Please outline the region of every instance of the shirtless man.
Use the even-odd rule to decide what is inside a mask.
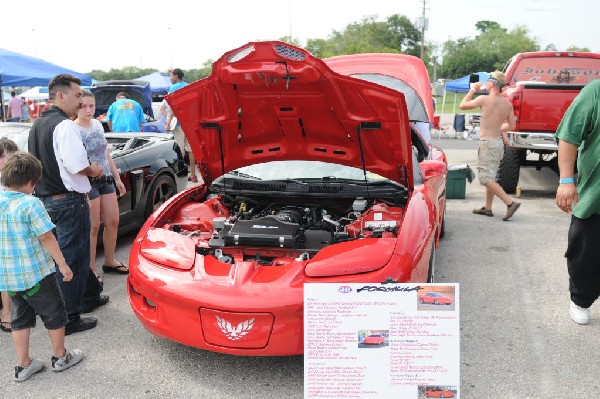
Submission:
[[[477,168],[479,181],[486,189],[486,201],[484,207],[475,209],[472,213],[493,217],[492,204],[494,196],[498,196],[508,208],[502,221],[510,220],[521,204],[512,200],[496,181],[497,171],[504,152],[503,133],[516,128],[516,121],[511,105],[501,94],[501,87],[506,84],[505,75],[499,71],[493,71],[485,84],[481,82],[472,83],[469,91],[460,104],[460,110],[468,110],[481,107],[480,130],[480,137]],[[490,95],[479,96],[473,100],[473,95],[484,87]]]

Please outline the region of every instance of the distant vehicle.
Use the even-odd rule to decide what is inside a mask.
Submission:
[[[364,336],[363,344],[368,345],[380,345],[384,344],[385,340],[384,336],[380,334],[373,334],[365,337]]]
[[[454,392],[450,390],[446,390],[438,388],[431,388],[427,390],[426,390],[424,394],[427,398],[451,398],[455,397],[455,393]]]
[[[123,92],[127,93],[130,99],[134,100],[140,104],[146,116],[146,122],[154,122],[155,120],[151,88],[148,82],[140,80],[112,80],[108,81],[95,82],[89,89],[94,95],[96,102],[96,111],[94,117],[99,117],[105,115],[108,111],[109,107],[116,101],[116,97],[119,92]],[[109,131],[107,123],[102,121],[105,131]]]
[[[558,173],[557,146],[554,134],[566,110],[583,87],[592,80],[600,77],[600,54],[584,52],[530,52],[515,54],[504,67],[508,85],[503,89],[503,93],[513,106],[514,113],[517,118],[515,130],[507,133],[509,143],[505,148],[504,155],[497,174],[497,181],[507,193],[514,193],[518,184],[521,167],[534,167],[539,170],[543,167],[549,167]]]
[[[171,134],[123,133],[105,133],[108,144],[112,146],[111,155],[120,173],[121,179],[125,186],[127,191],[124,196],[118,198],[120,217],[119,229],[122,231],[140,227],[148,216],[174,195],[185,188],[187,184],[187,169],[180,151]],[[0,137],[7,137],[14,141],[22,151],[28,151],[28,138],[32,123],[0,123]]]
[[[448,297],[443,295],[436,292],[429,292],[424,294],[419,294],[417,298],[421,304],[436,304],[434,305],[442,304],[449,305],[454,303],[454,298]]]

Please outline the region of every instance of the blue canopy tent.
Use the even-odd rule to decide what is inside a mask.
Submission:
[[[38,58],[32,57],[2,49],[0,49],[0,86],[47,86],[50,80],[55,76],[62,73],[67,73],[75,76],[81,79],[82,85],[87,86],[91,85],[92,81],[91,77],[51,63]]]
[[[153,95],[165,95],[168,93],[171,83],[168,75],[165,75],[159,72],[153,72],[153,73],[136,78],[136,80],[141,80],[150,83],[151,91]]]
[[[456,93],[461,92],[468,92],[470,88],[469,79],[470,81],[470,75],[467,75],[460,78],[446,83],[445,88],[443,99],[443,104],[445,104],[446,96],[447,92],[455,92],[455,100],[454,104],[453,113],[457,112],[456,111]],[[490,76],[488,72],[478,72],[476,73],[479,77],[479,82],[486,82]]]
[[[18,53],[2,49],[0,49],[0,93],[2,87],[9,86],[47,86],[52,78],[58,74],[67,73],[75,76],[82,80],[82,85],[87,86],[91,85],[92,81],[91,77],[51,63],[38,58],[28,56]],[[2,99],[2,108],[4,106]]]

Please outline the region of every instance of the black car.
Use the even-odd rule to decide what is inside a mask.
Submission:
[[[169,198],[186,187],[188,171],[179,148],[173,138],[173,134],[157,133],[104,133],[108,143],[112,147],[111,154],[116,166],[120,171],[121,179],[127,190],[126,194],[118,199],[120,214],[119,231],[139,228],[150,214]],[[22,151],[27,151],[28,137],[32,124],[20,123],[0,123],[0,137],[7,137],[14,141]]]

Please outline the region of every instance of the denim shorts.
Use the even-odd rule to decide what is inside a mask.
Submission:
[[[108,184],[106,183],[95,182],[91,182],[91,189],[89,193],[88,194],[89,200],[93,200],[99,197],[99,196],[116,192],[116,191],[115,187],[113,183]]]
[[[50,330],[58,329],[65,326],[69,321],[61,291],[58,285],[57,278],[62,278],[62,276],[58,277],[56,273],[51,273],[39,282],[39,290],[31,295],[33,288],[9,294],[12,302],[11,317],[11,327],[14,331],[35,327],[36,323],[36,314],[39,314],[46,328]]]

